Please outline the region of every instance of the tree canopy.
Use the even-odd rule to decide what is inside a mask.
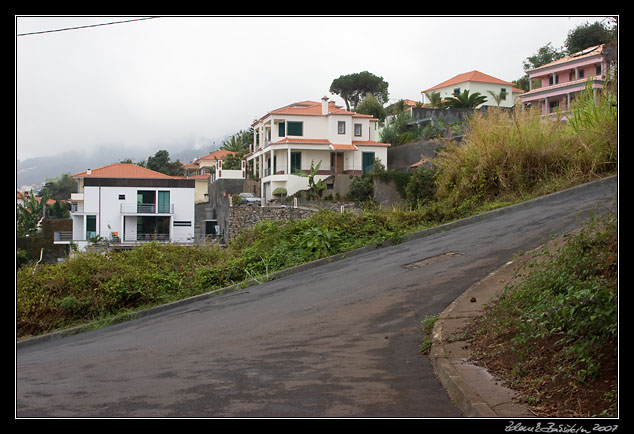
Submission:
[[[375,96],[370,93],[368,93],[364,99],[358,104],[355,111],[358,113],[371,115],[376,118],[380,121],[384,121],[386,117],[386,111],[382,104],[377,100]]]
[[[568,54],[576,53],[586,48],[602,44],[609,43],[614,37],[613,32],[600,22],[596,22],[591,24],[587,23],[579,26],[569,32],[565,44]]]
[[[154,156],[150,156],[147,160],[138,164],[140,166],[171,176],[183,176],[185,172],[183,164],[179,161],[172,162],[169,156],[169,152],[165,150],[158,150]]]
[[[386,103],[389,97],[388,90],[389,84],[381,78],[367,71],[363,72],[343,75],[333,80],[330,87],[330,92],[339,96],[345,101],[347,110],[355,109],[363,97],[370,93],[382,104]]]
[[[474,92],[473,94],[469,94],[469,90],[465,90],[461,93],[450,97],[445,100],[445,107],[462,108],[475,108],[480,105],[486,102],[487,98],[478,92]]]

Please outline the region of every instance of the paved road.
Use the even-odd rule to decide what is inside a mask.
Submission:
[[[570,231],[601,199],[605,208],[615,199],[616,178],[517,207],[479,221],[383,249],[379,249],[236,292],[200,301],[120,325],[16,348],[16,417],[459,417],[459,413],[435,377],[427,358],[419,354],[421,322],[426,316],[440,312],[471,285],[507,261],[516,252],[536,247],[553,235]]]

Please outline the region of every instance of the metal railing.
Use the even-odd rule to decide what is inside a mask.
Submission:
[[[61,231],[59,232],[54,232],[54,241],[58,242],[73,241],[73,236],[72,238],[73,232],[71,231]]]
[[[159,205],[153,204],[120,204],[120,210],[121,214],[174,214],[174,204]]]

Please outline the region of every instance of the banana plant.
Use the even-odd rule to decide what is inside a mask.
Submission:
[[[321,193],[326,187],[325,183],[320,179],[315,182],[315,177],[319,170],[319,169],[322,162],[321,159],[315,167],[314,162],[315,161],[311,161],[311,165],[310,172],[308,173],[300,170],[294,173],[299,176],[307,177],[309,182],[309,186],[313,194],[321,198]]]

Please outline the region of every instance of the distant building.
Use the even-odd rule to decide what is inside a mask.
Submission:
[[[71,218],[73,222],[72,233],[55,233],[55,244],[68,244],[73,243],[82,251],[92,239],[99,238],[126,245],[152,241],[186,243],[193,243],[194,233],[194,180],[181,177],[173,177],[132,164],[118,163],[72,175],[78,181],[78,193],[71,194]]]
[[[519,89],[514,88],[514,84],[491,76],[475,70],[457,75],[449,79],[421,92],[424,102],[426,97],[425,94],[439,93],[441,98],[445,99],[464,92],[467,89],[471,95],[477,92],[486,97],[487,101],[478,107],[485,106],[497,106],[498,104],[489,91],[499,96],[504,91],[499,107],[513,107],[516,101],[516,96],[523,91]]]
[[[345,174],[361,174],[372,169],[376,157],[387,167],[387,143],[378,143],[375,138],[378,120],[369,115],[359,114],[343,109],[324,97],[321,102],[307,101],[298,102],[269,112],[256,121],[252,126],[254,130],[254,141],[247,159],[255,169],[254,175],[261,180],[262,200],[271,200],[273,191],[279,188],[284,188],[289,196],[299,191],[308,189],[308,179],[294,174],[298,171],[309,172],[312,164],[316,165],[321,163],[316,179],[324,179],[332,175]]]
[[[527,72],[531,86],[529,91],[520,96],[523,107],[529,106],[538,106],[544,115],[559,109],[563,111],[568,110],[571,102],[589,83],[594,91],[599,91],[603,88],[607,74],[607,63],[604,51],[606,45],[597,45],[528,71]],[[533,80],[540,80],[541,87],[532,88]]]

